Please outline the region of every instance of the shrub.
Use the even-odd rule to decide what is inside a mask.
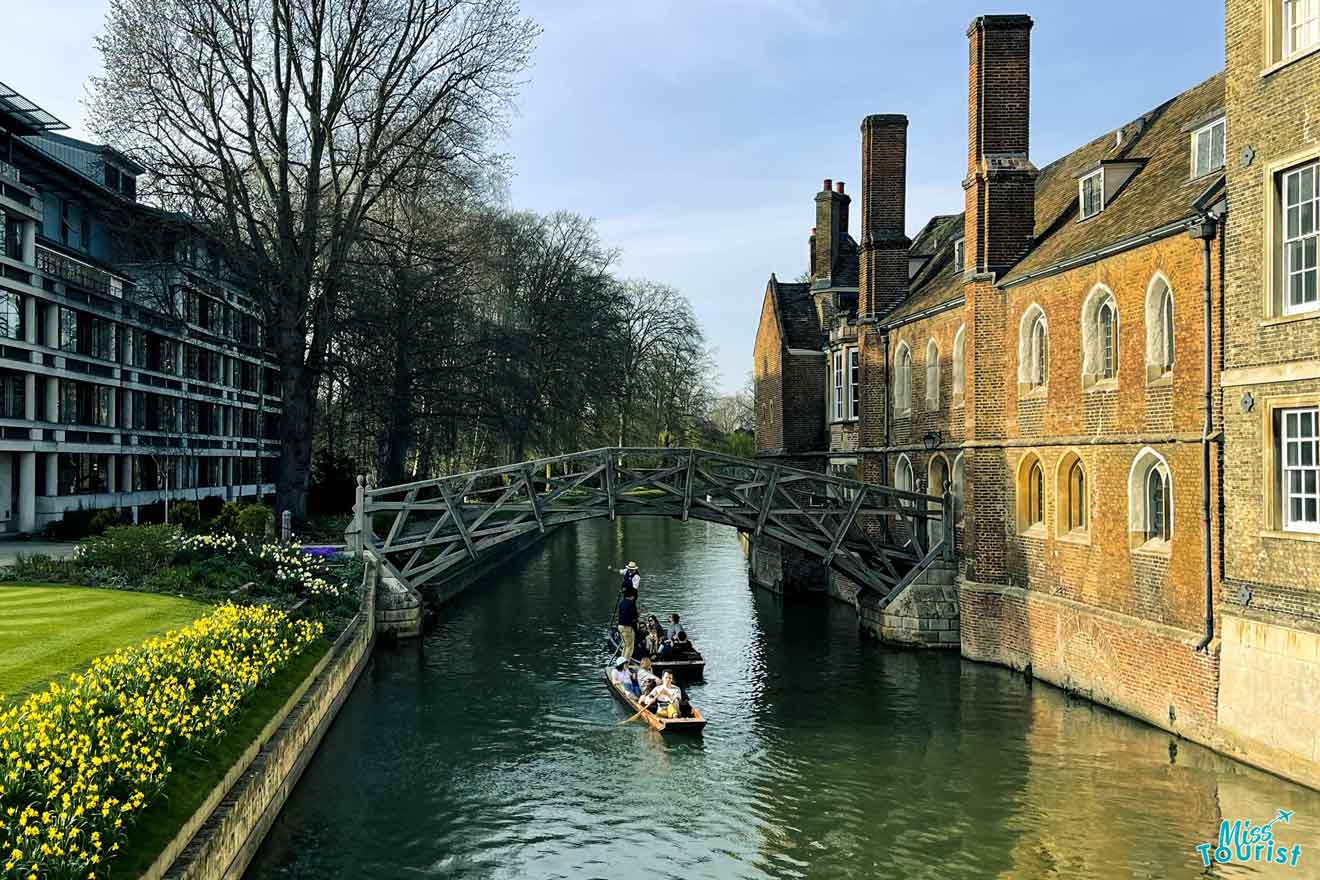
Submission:
[[[171,509],[171,520],[185,530],[192,530],[199,524],[201,516],[198,505],[192,502],[177,502]]]
[[[123,520],[120,512],[116,509],[105,509],[96,512],[90,519],[88,530],[89,535],[102,535],[108,528],[121,524]]]
[[[0,756],[0,876],[63,878],[98,876],[126,839],[127,832],[146,804],[159,794],[177,758],[222,736],[251,693],[271,679],[324,633],[321,624],[294,620],[271,608],[225,605],[187,627],[93,661],[89,671],[75,674],[20,702],[0,703],[0,741],[10,744]]]
[[[255,504],[244,506],[237,516],[237,532],[242,536],[258,538],[264,537],[267,533],[268,527],[271,521],[271,513],[264,505]]]
[[[188,595],[196,592],[193,583],[189,570],[175,567],[166,567],[153,572],[138,582],[138,588],[145,592],[172,595]]]
[[[85,537],[91,533],[92,521],[101,511],[79,508],[78,509],[65,511],[60,520],[50,523],[45,530],[48,536],[54,540],[71,541],[78,540]]]
[[[112,526],[102,536],[85,541],[79,546],[76,559],[85,568],[105,567],[117,571],[130,581],[137,581],[169,565],[180,545],[180,536],[176,527],[163,525],[139,526]]]
[[[80,565],[76,561],[58,559],[42,554],[19,554],[10,570],[10,576],[14,581],[42,583],[46,582],[65,583],[74,583],[83,579]]]
[[[199,512],[203,521],[207,522],[211,522],[219,516],[226,503],[222,497],[213,495],[202,497],[198,504]]]

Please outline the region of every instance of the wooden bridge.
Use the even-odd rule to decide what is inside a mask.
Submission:
[[[936,558],[953,559],[953,503],[950,495],[930,496],[833,477],[826,474],[690,448],[604,448],[399,485],[361,489],[354,528],[361,531],[362,543],[405,585],[417,589],[453,568],[497,552],[503,544],[533,532],[587,519],[623,516],[661,516],[718,523],[802,549],[867,590],[878,592],[882,608]]]

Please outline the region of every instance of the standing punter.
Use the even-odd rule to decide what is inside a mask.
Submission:
[[[621,594],[624,595],[631,593],[634,599],[638,596],[640,585],[640,574],[638,566],[635,561],[630,561],[625,568],[617,570],[619,574],[623,576],[623,580],[621,588]]]
[[[621,658],[627,661],[633,658],[635,646],[635,636],[638,619],[638,612],[635,592],[627,589],[618,603],[618,629],[621,641]]]

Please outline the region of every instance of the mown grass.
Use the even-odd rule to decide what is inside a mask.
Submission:
[[[255,692],[243,704],[232,727],[221,737],[200,751],[177,760],[161,794],[139,816],[120,855],[108,865],[107,876],[113,879],[139,877],[146,871],[238,759],[331,647],[330,640],[323,638],[312,643],[288,666]]]
[[[83,668],[96,657],[189,623],[211,610],[205,603],[171,596],[52,584],[44,585],[0,585],[0,695],[10,698],[36,690],[51,680]]]

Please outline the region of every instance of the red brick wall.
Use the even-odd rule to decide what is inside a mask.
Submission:
[[[1169,730],[1207,742],[1217,741],[1215,698],[1218,690],[1219,656],[1193,652],[1194,643],[1183,632],[1110,613],[1098,613],[1072,602],[1018,589],[965,584],[960,591],[962,653],[971,659],[1002,664],[1020,670],[1030,667],[1032,674]]]
[[[784,449],[783,412],[783,361],[785,352],[774,310],[772,294],[768,288],[764,297],[754,346],[753,371],[756,422],[755,437],[758,451],[775,451]]]

